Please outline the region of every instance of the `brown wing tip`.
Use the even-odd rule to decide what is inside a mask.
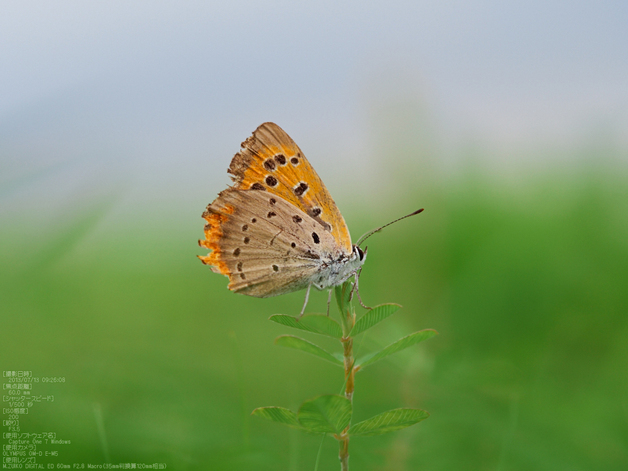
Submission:
[[[283,133],[285,133],[281,127],[275,123],[273,122],[264,122],[256,128],[257,129],[253,132],[253,136],[254,135],[260,131],[267,129],[273,131],[279,131]]]
[[[246,147],[248,143],[250,138],[241,144],[243,148],[243,150],[235,154],[231,162],[227,171],[231,174],[235,176],[234,181],[237,181],[243,177],[244,173],[251,163],[253,157]]]
[[[243,176],[245,171],[249,168],[260,145],[259,140],[257,136],[262,133],[267,129],[271,131],[279,130],[280,132],[284,133],[282,129],[274,123],[270,122],[265,122],[256,128],[252,135],[241,143],[241,150],[234,155],[227,172],[235,176],[234,181],[239,181]]]

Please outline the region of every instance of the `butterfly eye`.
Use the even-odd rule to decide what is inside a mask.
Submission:
[[[362,250],[359,246],[354,246],[354,248],[358,255],[360,261],[363,261],[364,257],[364,253]]]

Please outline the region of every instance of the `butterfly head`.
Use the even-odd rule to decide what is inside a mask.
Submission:
[[[354,273],[360,269],[366,260],[367,251],[366,247],[363,251],[358,245],[354,244],[352,248],[352,252],[350,256],[347,265],[348,271]]]
[[[365,261],[368,247],[367,247],[363,250],[356,244],[354,244],[353,247],[351,258],[352,261],[355,261],[359,262],[360,267]]]

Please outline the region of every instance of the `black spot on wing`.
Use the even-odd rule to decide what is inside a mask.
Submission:
[[[271,159],[267,159],[263,164],[266,169],[270,171],[274,171],[276,167],[276,166],[275,162]]]
[[[293,190],[296,196],[301,196],[307,191],[309,187],[308,187],[307,183],[303,182],[300,182],[297,186],[293,188]]]
[[[268,186],[273,187],[277,186],[278,182],[278,181],[274,176],[270,175],[266,177],[265,181]]]

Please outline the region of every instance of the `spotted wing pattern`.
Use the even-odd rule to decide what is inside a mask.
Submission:
[[[206,239],[199,241],[200,245],[211,250],[210,255],[198,257],[214,271],[229,276],[229,289],[256,297],[269,297],[303,289],[314,281],[324,267],[324,259],[340,257],[343,251],[323,224],[294,205],[270,192],[249,190],[238,190],[230,188],[222,192],[216,200],[208,206],[203,216],[206,220],[205,233]]]
[[[334,238],[345,254],[350,254],[352,249],[350,235],[344,219],[323,183],[302,152],[290,137],[276,124],[268,122],[259,126],[247,140],[243,142],[241,151],[234,156],[228,170],[234,181],[233,189],[265,191],[282,198],[289,203],[295,206],[320,223]]]

